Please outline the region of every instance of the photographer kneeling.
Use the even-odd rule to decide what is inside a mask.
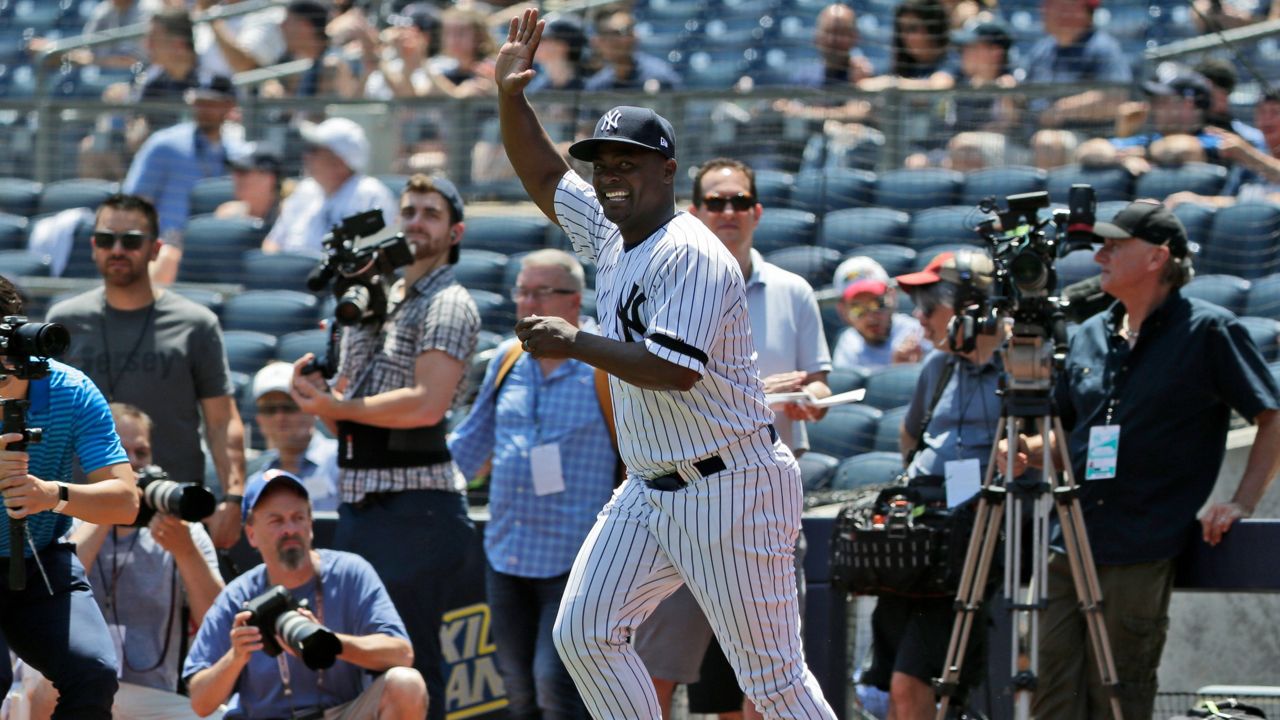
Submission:
[[[988,256],[977,250],[940,253],[923,271],[897,277],[898,286],[911,295],[927,340],[942,351],[928,355],[899,434],[910,485],[946,486],[948,496],[971,504],[986,469],[1001,412],[1000,400],[996,393],[1002,367],[996,351],[1002,340],[998,335],[978,335],[949,342],[948,328],[958,311],[982,302],[990,294],[994,267]],[[942,674],[954,617],[954,593],[932,597],[880,596],[872,618],[873,662],[861,681],[890,693],[890,717],[905,719],[935,717],[935,693],[931,681]],[[964,662],[957,699],[962,704],[966,693],[981,680],[985,640],[986,617],[980,610]]]
[[[220,594],[206,616],[188,656],[182,674],[188,679],[192,707],[199,715],[208,715],[236,694],[225,718],[302,718],[354,720],[361,718],[420,720],[426,713],[426,688],[421,675],[412,669],[413,651],[398,613],[373,568],[359,556],[339,551],[312,549],[312,511],[305,485],[290,473],[271,469],[248,485],[243,502],[244,525],[248,542],[260,551],[265,562],[237,578]],[[272,613],[281,594],[309,603],[306,607]],[[332,644],[329,657],[314,661],[316,639]],[[278,630],[264,638],[260,625]],[[371,674],[383,673],[370,683]]]

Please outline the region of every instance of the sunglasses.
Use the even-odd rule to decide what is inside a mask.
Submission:
[[[756,202],[755,198],[748,194],[744,193],[740,193],[728,198],[717,196],[707,196],[703,198],[703,205],[711,212],[719,213],[724,211],[727,204],[732,206],[733,210],[737,212],[745,212],[751,209],[755,206]]]
[[[95,246],[100,249],[107,250],[113,249],[118,240],[123,249],[131,251],[140,249],[144,243],[149,239],[149,235],[140,231],[130,231],[119,233],[98,230],[93,232],[92,239]]]
[[[260,416],[270,416],[280,414],[294,414],[300,412],[300,408],[296,404],[288,403],[281,403],[277,404],[267,404],[257,407],[256,414]]]
[[[887,306],[885,297],[881,297],[870,301],[850,305],[848,309],[848,315],[853,319],[859,319],[864,316],[873,313],[884,311]]]
[[[518,302],[526,298],[528,298],[538,301],[543,301],[553,295],[571,295],[579,292],[571,289],[557,288],[526,288],[517,286],[511,290],[510,296],[512,300]]]

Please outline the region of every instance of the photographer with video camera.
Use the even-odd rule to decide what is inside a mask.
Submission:
[[[400,238],[370,238],[356,245],[357,252],[371,243],[379,249],[362,266],[384,269],[374,278],[340,261],[345,251],[330,242],[330,257],[317,275],[333,277],[340,321],[348,304],[339,358],[329,357],[323,371],[335,371],[332,390],[315,369],[310,353],[295,363],[292,397],[302,411],[317,416],[334,428],[339,444],[340,496],[334,546],[362,556],[376,568],[404,622],[415,651],[416,665],[430,689],[432,718],[443,718],[445,706],[443,658],[439,635],[442,616],[474,541],[475,530],[467,515],[464,477],[451,458],[445,439],[445,421],[477,342],[481,319],[476,305],[452,273],[464,229],[462,197],[449,180],[416,175],[409,179],[400,201]],[[403,278],[387,288],[388,268],[406,264]]]
[[[971,306],[983,304],[991,292],[994,266],[990,258],[978,249],[940,253],[923,271],[896,277],[897,286],[910,295],[927,340],[941,351],[928,355],[900,431],[900,446],[907,464],[908,486],[943,489],[950,512],[962,512],[979,488],[995,438],[1001,408],[997,390],[1003,367],[996,352],[1001,340],[997,335],[977,334],[968,338],[951,330],[954,318]],[[954,614],[952,594],[923,597],[881,594],[872,617],[873,661],[861,681],[889,693],[890,716],[901,720],[934,718],[936,695],[931,681],[942,674]],[[970,646],[960,685],[961,695],[980,681],[984,655],[985,621]]]
[[[3,432],[0,436],[0,489],[6,511],[0,517],[0,633],[17,656],[49,677],[61,694],[55,713],[58,717],[109,718],[117,684],[111,636],[72,545],[58,540],[68,531],[73,517],[96,523],[130,523],[137,514],[139,503],[133,472],[112,425],[106,401],[93,383],[80,371],[50,358],[63,352],[70,338],[61,326],[24,322],[20,292],[8,279],[0,276],[0,404],[3,408]],[[85,474],[85,482],[73,482],[73,465],[78,464]]]
[[[283,470],[270,470],[247,485],[243,505],[243,523],[248,542],[260,551],[264,562],[232,581],[214,601],[190,649],[182,672],[190,687],[192,710],[205,717],[230,700],[224,718],[312,718],[316,720],[403,719],[420,720],[426,713],[426,689],[420,674],[411,668],[414,654],[399,616],[374,568],[358,556],[340,551],[312,549],[312,512],[306,488],[297,477]]]
[[[134,406],[113,402],[110,408],[120,442],[141,482],[153,490],[143,495],[143,508],[133,526],[78,523],[69,536],[86,571],[116,647],[120,685],[112,710],[113,717],[123,720],[177,720],[194,717],[187,698],[178,694],[181,649],[189,613],[191,627],[198,627],[223,585],[213,542],[195,516],[190,523],[174,514],[149,507],[148,497],[155,497],[155,483],[166,483],[167,476],[151,462],[151,418]],[[32,697],[31,720],[49,718],[58,692],[43,678]],[[169,484],[168,488],[204,493],[204,515],[214,511],[214,496],[201,486]]]
[[[1157,670],[1168,628],[1168,610],[1175,560],[1191,537],[1196,515],[1211,494],[1223,459],[1231,409],[1257,424],[1257,433],[1241,480],[1231,501],[1210,506],[1199,516],[1203,541],[1216,545],[1237,519],[1249,517],[1280,468],[1280,392],[1252,338],[1231,313],[1212,304],[1182,295],[1180,289],[1193,275],[1186,228],[1162,203],[1141,199],[1124,208],[1110,223],[1095,223],[1093,230],[1103,244],[1094,257],[1101,267],[1101,287],[1118,301],[1082,324],[1072,339],[1054,390],[1054,402],[1063,426],[1103,601],[1101,612],[1118,671],[1120,708],[1125,718],[1151,718],[1157,687]],[[1086,628],[1057,526],[1049,564],[1048,604],[1042,615],[1039,647],[1040,669],[1032,712],[1037,718],[1109,718],[1109,696],[1093,663],[1093,648],[1086,652]],[[1042,461],[1042,436],[1019,436],[1012,476]],[[997,465],[1006,472],[1006,442],[1002,440]]]

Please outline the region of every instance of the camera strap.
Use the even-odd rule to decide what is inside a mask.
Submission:
[[[289,670],[287,658],[290,654],[284,650],[276,658],[284,696],[289,703],[292,713],[296,715],[296,710],[292,704],[292,689],[290,681],[291,674]],[[323,586],[320,568],[317,568],[315,575],[315,591],[314,614],[319,625],[324,625],[324,603]],[[317,677],[317,690],[322,692],[324,683],[324,669],[315,670]],[[318,695],[317,701],[321,700]]]
[[[934,414],[937,405],[955,370],[955,365],[957,361],[955,357],[948,357],[944,362],[944,366],[936,384],[928,407],[922,417],[918,428],[915,434],[915,444],[904,460],[904,467],[909,467],[916,454],[921,450],[925,434]]]

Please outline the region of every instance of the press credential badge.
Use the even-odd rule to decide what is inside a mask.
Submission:
[[[1111,479],[1116,476],[1120,430],[1120,425],[1091,426],[1088,446],[1085,481]]]

